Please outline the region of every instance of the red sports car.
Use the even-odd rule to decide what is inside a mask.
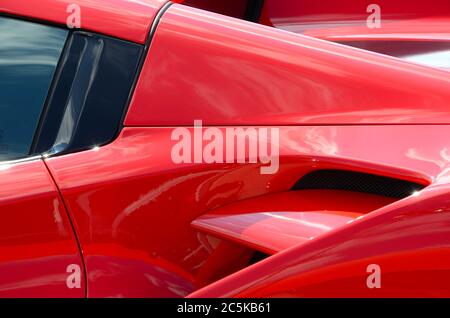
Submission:
[[[450,2],[446,0],[427,1],[357,0],[177,0],[0,0],[0,297],[450,297]]]

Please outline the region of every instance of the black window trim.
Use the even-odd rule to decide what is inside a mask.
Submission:
[[[124,126],[124,120],[137,84],[138,79],[149,51],[150,45],[162,16],[173,3],[169,1],[164,4],[155,17],[144,45],[98,33],[87,31],[80,29],[69,29],[63,25],[49,21],[0,12],[0,17],[4,17],[46,25],[61,29],[68,31],[68,33],[51,82],[38,122],[33,138],[28,155],[9,160],[0,160],[0,165],[17,163],[71,153],[89,149],[95,146],[103,146],[113,141],[118,137]],[[142,50],[136,64],[131,85],[128,92],[126,99],[119,117],[119,121],[112,138],[104,143],[92,145],[91,146],[78,149],[66,149],[51,153],[49,149],[37,152],[36,150],[41,140],[42,132],[46,125],[60,125],[62,122],[52,123],[46,123],[45,119],[52,110],[50,107],[50,102],[55,94],[55,90],[60,79],[62,71],[62,61],[68,58],[68,49],[75,33],[102,37],[117,40],[135,45],[141,46]]]
[[[95,146],[103,146],[116,139],[122,126],[123,110],[128,103],[129,93],[136,78],[137,66],[142,54],[143,46],[135,43],[86,31],[73,30],[68,37],[65,51],[61,58],[61,62],[58,66],[58,70],[54,78],[55,83],[47,99],[45,110],[42,115],[40,127],[36,134],[36,141],[30,155],[43,154],[50,156],[62,155],[90,149]],[[91,93],[80,88],[84,82],[75,82],[80,70],[80,62],[87,61],[91,63],[97,57],[89,54],[86,61],[85,51],[75,52],[70,51],[74,42],[86,42],[88,46],[95,41],[110,45],[118,45],[123,48],[134,50],[136,60],[123,58],[124,63],[129,63],[130,70],[125,81],[110,81],[110,77],[101,76],[95,79],[93,84],[103,88],[112,85],[119,85],[118,90],[112,89],[110,94],[116,94],[120,91],[119,100],[109,98],[109,103],[92,103],[93,99],[104,99],[103,95]],[[56,139],[59,129],[63,123],[67,102],[72,95],[74,86],[77,93],[88,99],[87,104],[75,105],[79,116],[75,119],[83,126],[92,119],[93,114],[103,114],[97,110],[108,105],[108,114],[112,112],[116,114],[113,122],[105,122],[101,120],[94,125],[89,126],[94,132],[110,134],[108,138],[93,142],[82,138],[88,135],[90,139],[97,139],[98,135],[91,133],[88,129],[84,129],[74,126],[70,137],[70,144],[57,148]],[[105,61],[113,59],[105,57],[109,55],[102,52],[99,61],[95,65],[100,67]],[[114,75],[116,67],[102,67],[103,71]],[[99,129],[98,125],[103,125],[103,129]],[[66,69],[67,64],[72,65]],[[108,120],[107,114],[103,112]],[[116,50],[113,54],[118,54]]]
[[[44,119],[47,114],[49,110],[49,101],[54,93],[55,87],[57,83],[59,77],[61,73],[61,65],[64,58],[66,57],[68,44],[71,38],[72,30],[69,30],[60,56],[48,91],[38,122],[34,135],[32,143],[29,151],[28,156],[36,155],[35,151],[43,126]]]

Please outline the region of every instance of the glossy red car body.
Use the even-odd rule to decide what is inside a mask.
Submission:
[[[126,1],[45,0],[37,2],[5,0],[0,2],[0,13],[47,23],[66,24],[68,2],[81,6],[82,29],[141,44],[151,41],[120,133],[111,143],[88,150],[57,156],[30,158],[24,161],[0,163],[0,297],[433,297],[450,297],[450,142],[450,74],[447,70],[357,48],[330,41],[424,41],[449,44],[450,5],[445,1],[437,1],[439,9],[417,0],[404,5],[382,0],[378,1],[386,17],[386,28],[367,29],[367,4],[347,0],[338,5],[333,1],[266,1],[258,24],[194,8],[195,0],[167,6],[164,0]],[[261,163],[174,163],[171,156],[173,130],[179,126],[194,131],[194,120],[202,120],[204,130],[215,125],[222,132],[231,127],[279,128],[279,170],[273,174],[260,174]],[[311,172],[330,169],[376,175],[421,185],[425,188],[401,199],[372,194],[331,189],[292,190],[297,181]],[[381,267],[381,288],[368,288],[367,281],[371,263]],[[242,7],[218,4],[206,9],[237,16]],[[70,265],[78,265],[81,285],[69,287]],[[149,34],[159,12],[160,19],[151,39]],[[262,261],[254,261],[255,254],[265,254]]]

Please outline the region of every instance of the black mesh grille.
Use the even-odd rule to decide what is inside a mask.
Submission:
[[[380,195],[388,197],[399,198],[403,198],[409,196],[414,192],[423,189],[424,185],[397,179],[375,175],[343,170],[319,170],[307,174],[297,181],[292,190],[309,189],[328,189],[345,190],[368,193]]]

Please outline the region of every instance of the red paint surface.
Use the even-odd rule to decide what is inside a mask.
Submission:
[[[300,32],[306,35],[331,41],[372,40],[370,41],[389,40],[414,41],[450,41],[450,17],[445,16],[443,17],[433,17],[417,18],[404,21],[386,21],[381,28],[375,29],[368,29],[366,25],[360,26],[341,26],[337,25],[333,27],[327,27],[304,30],[296,29],[296,27],[286,27],[287,30],[294,32]]]
[[[68,11],[68,5],[78,5],[80,8],[80,15],[81,29],[100,33],[139,43],[145,43],[152,23],[158,11],[168,1],[164,0],[144,0],[140,1],[124,0],[98,0],[94,1],[86,0],[41,0],[37,1],[15,0],[2,0],[0,4],[0,12],[27,18],[50,22],[66,26],[67,20],[73,11]]]
[[[176,141],[171,141],[172,128],[125,128],[117,140],[99,149],[47,159],[47,163],[66,200],[68,208],[73,216],[86,261],[89,284],[89,295],[102,296],[184,296],[203,285],[201,269],[215,251],[218,242],[203,235],[191,227],[191,222],[208,211],[241,200],[289,190],[303,174],[316,169],[348,169],[384,175],[422,183],[426,185],[430,182],[446,182],[445,172],[449,166],[446,154],[447,140],[438,137],[450,134],[450,127],[446,126],[405,126],[372,126],[280,127],[280,169],[275,175],[260,175],[259,164],[173,164],[169,151]],[[227,259],[237,255],[232,253],[222,257]],[[408,238],[408,242],[422,243]],[[417,235],[422,235],[420,231],[414,230]],[[122,286],[134,286],[128,289]]]
[[[0,165],[0,297],[85,297],[85,288],[83,266],[74,236],[67,215],[66,211],[55,186],[42,160],[37,159],[30,162]],[[71,273],[67,273],[67,265],[76,264],[81,268],[81,287],[72,289],[68,288],[66,281]]]
[[[368,28],[367,20],[373,12],[372,10],[367,11],[368,6],[373,2],[345,0],[337,2],[332,0],[319,1],[307,0],[300,3],[295,0],[266,0],[266,14],[269,20],[275,27],[302,34],[334,41],[359,40],[377,40],[381,39],[402,40],[418,40],[422,41],[437,40],[450,40],[450,33],[449,29],[450,23],[450,3],[445,0],[434,1],[432,5],[423,1],[398,1],[382,0],[375,2],[380,8],[381,28]]]
[[[85,286],[89,297],[255,297],[298,296],[419,297],[450,296],[450,161],[448,138],[450,130],[449,121],[450,78],[446,72],[351,48],[174,4],[163,17],[151,46],[125,122],[126,126],[115,141],[98,149],[45,159],[48,171],[42,161],[0,165],[0,234],[0,274],[0,296],[38,296],[83,297]],[[318,169],[342,169],[382,175],[429,185],[418,194],[390,204],[347,224],[320,217],[325,226],[329,220],[334,229],[315,234],[313,239],[288,248],[282,237],[273,237],[271,252],[286,249],[258,263],[246,268],[256,245],[242,245],[243,239],[230,242],[202,233],[190,225],[215,209],[232,209],[235,204],[243,204],[247,212],[258,212],[262,206],[270,207],[271,196],[287,192],[302,175]],[[260,164],[174,164],[171,158],[171,128],[150,126],[192,126],[195,119],[202,119],[204,125],[272,125],[280,130],[280,167],[275,175],[261,175]],[[165,1],[81,1],[83,28],[143,44],[155,15]],[[65,25],[68,0],[38,2],[1,1],[0,12]],[[77,243],[54,181],[61,191],[83,253],[87,273],[81,289],[67,289],[67,264],[82,265]],[[438,10],[445,10],[445,2],[437,10],[422,1],[408,4],[415,10],[424,7],[425,13],[413,17],[426,22],[430,29],[425,32],[410,31],[414,36],[426,39],[426,33],[436,38],[446,32],[436,27]],[[325,14],[336,12],[328,21],[362,20],[360,11],[346,1],[339,8],[316,12],[319,2],[309,3],[310,15],[319,14],[318,21],[326,21]],[[383,289],[367,289],[367,264],[381,265]],[[246,219],[241,234],[259,238],[259,226],[273,225]],[[264,17],[279,25],[286,16],[281,4],[280,14],[275,15],[268,5]],[[319,212],[331,202],[315,200]],[[379,206],[380,200],[373,207],[365,199],[364,213]],[[352,194],[347,206],[356,202],[358,195]],[[294,209],[291,201],[276,205]],[[338,196],[331,203],[336,204],[345,197]],[[296,17],[296,10],[291,10],[289,18]],[[393,28],[401,31],[401,22]]]
[[[268,254],[274,254],[288,248],[308,241],[327,232],[342,226],[369,212],[395,201],[394,199],[369,194],[338,190],[300,190],[267,195],[237,202],[209,212],[193,221],[192,226],[201,231],[217,237],[233,241]]]
[[[418,65],[378,54],[311,38],[219,15],[211,14],[179,5],[172,5],[162,18],[149,51],[150,58],[145,63],[125,121],[128,126],[171,125],[193,125],[193,120],[202,119],[204,125],[366,124],[445,123],[450,123],[450,112],[448,107],[450,78],[448,72]]]
[[[309,242],[285,251],[193,293],[190,297],[450,297],[450,256],[449,185],[445,184],[424,190],[419,196],[407,198],[368,215],[336,231],[331,232]],[[369,275],[366,267],[371,264],[377,264],[381,269],[381,288],[369,289],[366,282]]]

